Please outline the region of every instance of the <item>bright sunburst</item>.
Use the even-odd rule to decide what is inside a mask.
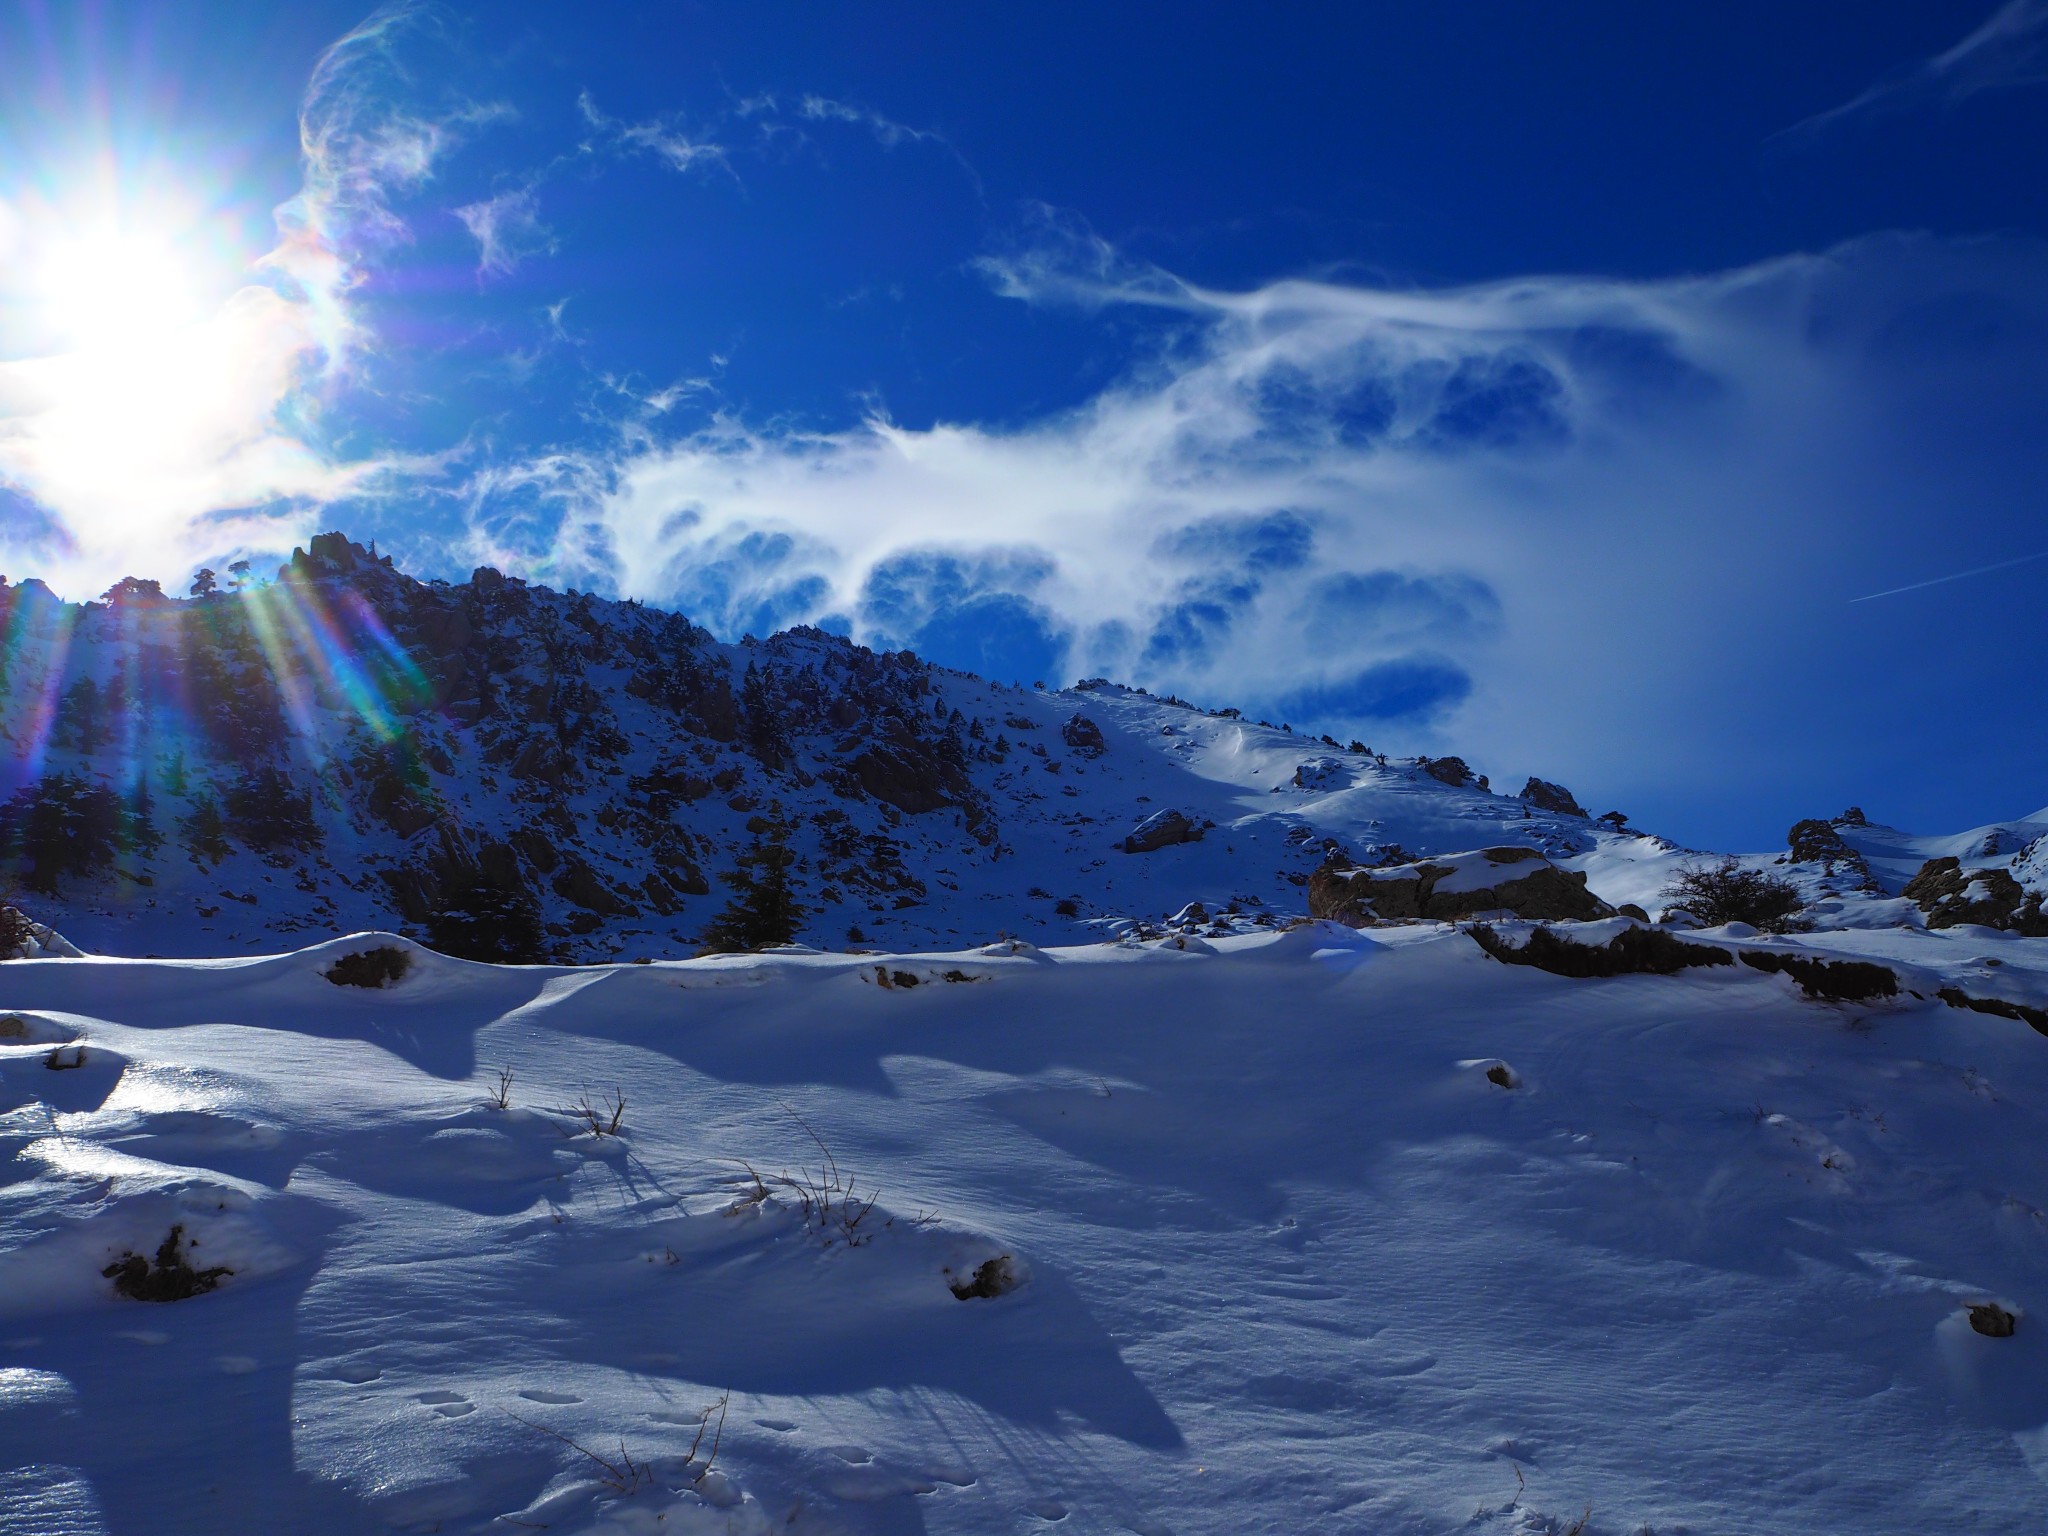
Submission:
[[[247,223],[199,168],[159,159],[127,168],[102,160],[0,190],[0,485],[12,486],[58,518],[82,575],[105,581],[141,559],[174,567],[193,521],[333,493],[337,475],[290,418],[298,387],[323,356],[304,286],[265,277],[262,249],[247,242]]]
[[[111,221],[71,234],[62,234],[50,241],[36,272],[32,290],[44,305],[47,325],[71,344],[96,350],[120,346],[128,340],[154,339],[192,324],[201,316],[204,288],[198,260],[190,247],[162,229],[126,227]]]

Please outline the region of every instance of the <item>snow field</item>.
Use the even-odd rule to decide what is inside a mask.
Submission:
[[[0,978],[0,1174],[0,1530],[51,1531],[1163,1532],[1564,1530],[1590,1506],[1587,1533],[2040,1529],[2048,1516],[2048,1042],[2020,1023],[1908,998],[1881,1007],[1820,1004],[1745,966],[1579,982],[1492,962],[1455,929],[1304,926],[1276,934],[1044,950],[1014,944],[928,955],[775,954],[581,970],[478,967],[413,949],[414,969],[389,990],[336,988],[320,974],[341,954],[399,940],[369,934],[256,961],[14,961]],[[1805,939],[2013,999],[2048,973],[2048,942],[1902,930]],[[228,1276],[215,1292],[160,1306],[119,1299],[99,1270],[123,1251],[150,1252],[175,1221]],[[825,1179],[820,1140],[868,1212],[848,1239],[775,1178]],[[1025,1283],[996,1299],[956,1300],[950,1282],[1008,1253]],[[617,1136],[592,1136],[567,1109],[624,1095]],[[1967,1308],[1991,1300],[2020,1318],[2009,1339],[1972,1332]]]

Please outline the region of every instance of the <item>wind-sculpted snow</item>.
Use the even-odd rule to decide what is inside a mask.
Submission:
[[[2032,1005],[2048,997],[2048,941],[1961,927],[1697,940],[1771,961],[1579,980],[1497,960],[1445,924],[1223,933],[1188,919],[1162,939],[1044,949],[1016,940],[932,952],[778,952],[583,969],[473,965],[380,933],[232,961],[29,959],[0,966],[0,1527],[83,1533],[631,1532],[1400,1531],[1633,1531],[2041,1530],[2048,1499],[2048,1041],[2021,1019],[1945,1003],[1939,991]],[[173,1227],[215,1289],[160,1303],[117,1296],[109,1265],[158,1251]],[[1781,957],[1884,965],[1896,995],[1816,1002]],[[336,961],[382,947],[411,956],[387,986],[335,986]],[[1556,931],[1587,945],[1636,929],[1614,917]]]

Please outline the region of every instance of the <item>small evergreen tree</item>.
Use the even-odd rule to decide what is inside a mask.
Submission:
[[[116,855],[135,846],[130,813],[112,787],[62,772],[19,790],[0,810],[0,845],[9,861],[19,865],[21,882],[31,890],[55,895],[63,878],[96,874],[111,865]]]
[[[179,829],[189,852],[214,864],[227,857],[231,850],[227,838],[227,824],[217,801],[211,795],[201,795],[195,799],[190,813],[179,822]]]
[[[538,905],[524,888],[498,883],[479,871],[451,880],[440,905],[427,920],[428,946],[442,953],[459,958],[492,963],[538,963],[547,959]]]
[[[777,815],[752,817],[747,826],[755,837],[749,849],[737,857],[736,867],[720,877],[736,894],[705,928],[704,953],[751,951],[792,942],[808,910],[797,900],[790,881],[796,856],[789,844],[789,824]]]

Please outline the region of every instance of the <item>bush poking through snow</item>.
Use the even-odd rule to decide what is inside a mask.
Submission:
[[[1767,951],[1743,951],[1740,956],[1744,964],[1760,971],[1789,975],[1809,998],[1830,1001],[1863,1001],[1897,995],[1899,988],[1896,973],[1886,966],[1860,961],[1830,961]]]
[[[1689,967],[1731,965],[1734,957],[1724,948],[1688,943],[1658,929],[1629,927],[1602,945],[1586,945],[1539,926],[1521,946],[1510,943],[1487,924],[1473,924],[1466,931],[1487,954],[1503,963],[1532,966],[1553,974],[1581,979],[1633,974],[1670,975]]]
[[[190,1263],[183,1249],[183,1225],[173,1225],[155,1254],[154,1265],[140,1255],[128,1252],[102,1269],[102,1275],[113,1280],[116,1293],[139,1301],[168,1302],[187,1299],[216,1289],[221,1278],[232,1275],[234,1270],[222,1265],[199,1270]]]
[[[347,954],[338,959],[323,974],[333,985],[377,989],[396,984],[411,970],[412,958],[409,952],[395,946],[386,945]]]
[[[595,1138],[619,1136],[626,1100],[622,1091],[615,1088],[609,1096],[594,1105],[587,1091],[576,1104],[564,1111]],[[506,1072],[504,1086],[509,1092],[510,1074]]]
[[[517,1422],[560,1441],[585,1457],[598,1468],[597,1481],[618,1497],[629,1496],[654,1483],[654,1473],[650,1465],[633,1457],[621,1439],[616,1460],[593,1451],[567,1435],[506,1410],[502,1410]]]
[[[508,1109],[510,1104],[510,1092],[514,1079],[513,1069],[502,1068],[497,1071],[494,1087],[487,1091],[485,1101],[489,1107],[501,1110]]]
[[[1785,933],[1802,904],[1795,886],[1760,871],[1744,869],[1732,855],[1712,865],[1695,865],[1682,869],[1662,893],[1663,899],[1694,914],[1704,926],[1717,926],[1734,921],[1744,922],[1764,932]]]
[[[994,1299],[1015,1290],[1019,1283],[1011,1255],[1003,1254],[989,1259],[977,1266],[970,1278],[949,1278],[948,1285],[953,1295],[959,1300]]]
[[[870,1221],[879,1201],[879,1189],[860,1196],[855,1177],[843,1173],[832,1151],[812,1125],[786,1103],[779,1106],[800,1127],[820,1153],[821,1164],[814,1170],[801,1167],[795,1175],[785,1172],[764,1177],[747,1161],[736,1159],[748,1176],[741,1194],[725,1212],[729,1217],[762,1208],[782,1192],[794,1200],[806,1228],[819,1234],[827,1248],[838,1242],[857,1248],[871,1241],[876,1232],[895,1225],[893,1216],[876,1225]],[[937,1213],[922,1213],[906,1224],[921,1228],[937,1221]]]

